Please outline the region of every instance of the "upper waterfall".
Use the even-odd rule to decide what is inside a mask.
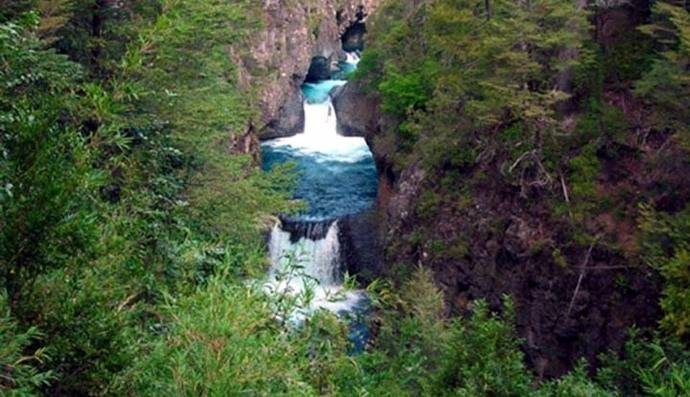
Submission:
[[[360,212],[372,206],[377,192],[377,177],[375,164],[370,150],[365,140],[360,137],[347,137],[337,134],[337,115],[328,93],[334,87],[345,84],[345,80],[328,80],[316,83],[311,83],[303,85],[305,118],[304,131],[294,136],[267,141],[262,144],[264,167],[269,168],[275,164],[292,161],[297,164],[300,175],[295,197],[306,201],[308,209],[296,218],[305,220],[317,220],[332,219]]]
[[[348,163],[355,163],[371,157],[371,153],[364,139],[357,137],[345,137],[337,134],[337,117],[332,103],[329,97],[325,102],[317,103],[310,103],[306,101],[304,105],[305,113],[305,127],[302,133],[289,137],[270,141],[264,144],[277,150],[286,149],[294,151],[295,153],[313,157],[315,161],[322,163],[333,161]]]

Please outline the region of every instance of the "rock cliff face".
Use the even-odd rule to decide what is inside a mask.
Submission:
[[[437,283],[444,292],[449,315],[467,313],[475,299],[484,298],[496,309],[500,309],[502,295],[509,294],[515,302],[517,330],[524,342],[524,350],[531,365],[540,375],[548,377],[563,374],[582,356],[595,365],[598,353],[620,349],[631,326],[654,326],[660,315],[658,304],[658,275],[634,260],[635,240],[634,224],[617,221],[605,214],[598,219],[601,236],[596,244],[579,244],[571,240],[571,226],[562,220],[552,217],[539,192],[532,192],[526,197],[514,186],[503,182],[495,163],[479,163],[474,169],[447,171],[465,173],[468,182],[475,171],[486,175],[478,183],[463,185],[462,178],[451,187],[443,185],[443,175],[430,174],[418,162],[394,167],[395,149],[393,123],[379,109],[379,98],[375,94],[366,94],[358,82],[332,92],[341,134],[364,136],[370,144],[379,170],[379,224],[384,266],[373,270],[379,276],[395,278],[401,271],[399,264],[432,268]],[[613,159],[603,152],[597,154],[604,170],[598,182],[602,186],[626,185],[634,192],[653,192],[655,182],[677,187],[675,201],[685,202],[690,196],[689,188],[676,176],[690,173],[687,165],[669,164],[656,168],[652,176],[638,171],[644,168],[644,152],[633,146],[619,149],[620,156]],[[433,198],[433,211],[427,211],[429,198]],[[457,195],[464,190],[471,192],[464,196]],[[466,200],[465,205],[457,205],[458,200]]]
[[[653,272],[643,266],[631,266],[623,254],[606,249],[606,243],[588,252],[588,247],[570,243],[567,250],[559,253],[566,260],[556,261],[551,247],[567,238],[569,225],[552,221],[537,196],[525,200],[517,189],[499,182],[500,177],[492,174],[491,164],[482,169],[487,173],[486,184],[471,187],[473,196],[464,211],[445,203],[449,200],[458,200],[449,192],[437,191],[442,176],[429,174],[417,163],[396,170],[391,161],[395,154],[384,133],[389,123],[376,110],[378,99],[363,93],[355,83],[335,97],[343,133],[365,136],[371,144],[380,174],[378,227],[384,265],[374,269],[364,269],[365,277],[395,278],[401,273],[400,264],[425,266],[433,270],[436,283],[444,293],[449,315],[468,313],[475,299],[486,299],[494,309],[500,309],[502,295],[511,295],[515,303],[518,335],[525,341],[524,350],[530,363],[540,376],[557,376],[570,369],[579,358],[584,357],[594,364],[599,353],[621,348],[630,326],[652,326],[659,318],[657,278]],[[435,214],[419,213],[426,194],[433,193],[439,200]],[[578,294],[574,294],[583,265],[587,267]],[[651,181],[634,180],[641,190],[648,189]],[[689,171],[665,170],[665,175],[678,175]],[[630,153],[630,164],[637,153]]]
[[[334,89],[331,93],[334,108],[338,116],[337,123],[338,133],[345,136],[360,136],[369,139],[371,139],[378,129],[378,125],[382,116],[379,111],[378,100],[375,96],[365,94],[359,85],[355,82]]]
[[[256,37],[251,38],[250,51],[245,54],[231,54],[240,68],[239,74],[241,83],[254,89],[262,112],[257,131],[261,139],[292,135],[299,132],[303,127],[304,117],[302,105],[302,96],[299,87],[306,79],[312,59],[317,57],[331,63],[344,56],[342,49],[342,36],[353,26],[365,20],[367,15],[374,11],[380,0],[324,0],[316,2],[308,0],[263,0],[261,8],[264,26]]]

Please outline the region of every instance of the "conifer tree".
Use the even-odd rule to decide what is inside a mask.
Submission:
[[[651,69],[637,84],[636,92],[649,100],[654,102],[660,111],[655,118],[656,124],[662,128],[669,128],[675,131],[677,137],[685,147],[690,148],[690,13],[687,8],[682,6],[687,2],[665,1],[658,1],[653,7],[654,23],[643,27],[643,31],[653,36],[657,41],[660,52]]]

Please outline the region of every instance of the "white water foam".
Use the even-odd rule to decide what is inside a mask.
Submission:
[[[364,292],[355,290],[345,290],[342,285],[340,254],[340,247],[337,222],[333,222],[323,238],[315,240],[304,237],[293,243],[289,232],[283,230],[277,223],[272,230],[270,238],[269,250],[272,264],[269,274],[269,279],[265,286],[267,290],[273,293],[288,294],[292,296],[309,296],[308,301],[302,303],[291,315],[291,321],[298,323],[317,309],[324,309],[336,313],[350,312],[364,299]]]
[[[330,98],[324,102],[320,103],[304,103],[305,117],[305,127],[302,133],[289,137],[276,139],[265,143],[265,145],[276,147],[288,147],[292,150],[306,154],[318,154],[321,161],[338,161],[355,163],[372,155],[363,137],[347,137],[337,134],[337,117]]]
[[[360,59],[359,55],[355,52],[346,52],[346,60],[345,62],[352,65],[357,66],[360,60]]]

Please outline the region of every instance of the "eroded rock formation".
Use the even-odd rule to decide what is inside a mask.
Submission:
[[[256,90],[262,113],[260,123],[256,126],[261,139],[293,135],[302,128],[304,118],[299,87],[305,80],[313,57],[321,57],[331,64],[344,56],[342,48],[342,36],[352,26],[363,21],[379,4],[381,0],[326,0],[315,2],[304,0],[287,1],[281,0],[263,0],[262,9],[265,27],[260,30],[256,37],[251,38],[251,50],[246,54],[231,54],[240,68],[239,73],[241,83]]]
[[[338,133],[345,136],[360,136],[367,139],[371,138],[378,128],[378,125],[382,116],[379,111],[378,100],[376,96],[365,94],[356,82],[341,87],[337,87],[330,93],[336,113],[338,114]]]

